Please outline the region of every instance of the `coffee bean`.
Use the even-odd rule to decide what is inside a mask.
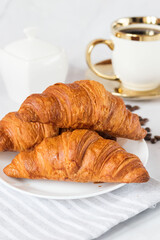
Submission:
[[[146,141],[150,141],[152,139],[150,137],[146,137],[144,138]]]
[[[151,133],[147,133],[147,136],[151,137],[153,135]]]
[[[127,110],[128,109],[131,109],[133,107],[130,105],[126,105]]]
[[[146,118],[142,118],[141,117],[140,122],[142,126],[146,124],[146,123],[150,120]]]
[[[136,110],[140,109],[140,107],[136,105],[137,106],[133,106],[131,109],[132,112]]]
[[[152,138],[151,141],[152,144],[155,144],[157,142],[156,138]]]
[[[146,123],[150,120],[149,119],[145,118],[143,118],[139,121],[144,121],[142,122]]]
[[[135,106],[136,110],[139,110],[140,108],[141,107],[137,105]]]
[[[136,105],[137,106],[126,105],[126,108],[130,111],[132,112],[136,110],[140,109],[140,107]]]
[[[147,122],[145,119],[145,118],[141,120],[140,121],[141,126],[144,126]]]
[[[154,144],[158,141],[160,141],[160,136],[156,135],[157,136],[152,137],[151,130],[149,127],[146,127],[145,129],[147,132],[147,134],[145,138],[143,138],[147,141],[149,141],[153,144]],[[137,110],[141,108],[140,107],[136,105],[134,106],[132,106],[128,104],[127,103],[126,107],[128,110],[132,112]],[[150,120],[147,118],[142,118],[141,116],[137,116],[139,117],[139,119],[141,126],[143,126]]]
[[[140,120],[141,127],[142,126],[144,126],[146,122],[144,120]]]
[[[143,121],[148,122],[150,120],[148,118],[144,118]]]
[[[160,141],[160,136],[156,135],[154,138],[158,141]]]
[[[143,138],[147,141],[150,141],[151,139],[151,134],[147,134],[145,138]]]
[[[148,127],[147,127],[144,129],[148,132],[150,132],[152,130]]]

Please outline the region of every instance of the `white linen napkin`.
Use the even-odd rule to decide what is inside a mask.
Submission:
[[[160,201],[160,183],[153,179],[151,179],[148,183],[138,184],[129,184],[113,192],[90,198],[78,200],[50,200],[42,199],[23,194],[9,188],[1,182],[0,185],[0,239],[7,240],[45,240],[43,239],[52,240],[89,240],[98,237],[120,222],[124,221],[154,205]]]

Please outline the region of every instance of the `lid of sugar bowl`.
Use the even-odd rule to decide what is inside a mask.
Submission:
[[[24,60],[30,61],[28,60],[36,60],[53,55],[54,56],[59,55],[61,51],[62,50],[57,47],[47,42],[41,40],[36,37],[36,28],[33,27],[29,28],[24,29],[24,33],[26,36],[26,38],[20,40],[12,43],[6,46],[4,49],[7,53]]]

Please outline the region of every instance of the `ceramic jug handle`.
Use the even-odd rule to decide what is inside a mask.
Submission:
[[[97,39],[89,43],[88,47],[87,45],[86,56],[86,60],[89,67],[96,75],[100,77],[108,80],[119,81],[121,80],[115,75],[107,75],[102,73],[98,71],[94,65],[92,64],[91,59],[91,54],[94,47],[99,44],[105,44],[112,50],[114,49],[114,45],[112,41],[113,40]]]

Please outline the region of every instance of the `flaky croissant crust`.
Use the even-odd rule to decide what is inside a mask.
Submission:
[[[82,182],[120,182],[124,183],[139,182],[148,182],[149,176],[138,157],[125,151],[118,143],[112,140],[106,140],[99,136],[96,132],[88,130],[75,130],[72,132],[65,132],[58,136],[53,138],[47,138],[45,139],[31,151],[22,152],[16,156],[14,160],[4,169],[4,173],[11,177],[35,179],[45,179],[69,181]]]
[[[125,105],[122,99],[106,91],[103,85],[95,81],[85,80],[80,80],[82,81],[77,81],[71,84],[58,83],[49,87],[41,94],[34,94],[28,97],[21,106],[18,112],[18,116],[25,121],[36,121],[44,123],[54,123],[57,127],[62,128],[68,128],[77,129],[84,128],[106,133],[112,136],[133,139],[137,140],[145,137],[146,132],[141,126],[139,121],[139,117],[135,114],[126,109]]]
[[[11,112],[6,115],[0,122],[0,151],[23,151],[31,148],[38,144],[46,137],[52,137],[58,135],[59,131],[59,129],[52,124],[44,124],[40,123],[26,122],[21,120],[16,116],[16,112]]]

